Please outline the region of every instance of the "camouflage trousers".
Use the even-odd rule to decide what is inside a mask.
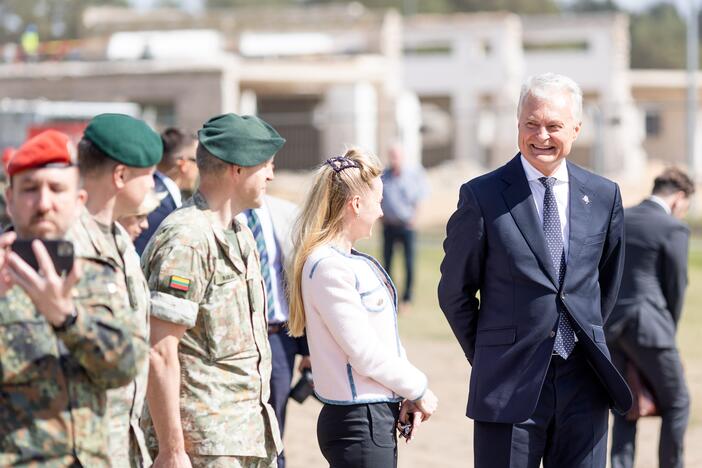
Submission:
[[[190,455],[191,464],[193,468],[277,468],[277,456],[274,454],[266,458],[254,457],[222,456]]]

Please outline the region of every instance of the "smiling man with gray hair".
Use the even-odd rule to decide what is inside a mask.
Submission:
[[[602,326],[615,304],[623,265],[623,213],[618,185],[566,161],[581,128],[582,92],[573,79],[550,73],[529,78],[521,90],[518,115],[518,154],[503,167],[463,184],[457,209],[448,222],[439,288],[439,302],[472,368],[467,415],[474,420],[474,448],[476,468],[531,467],[605,467],[609,406],[623,413],[631,406],[631,395],[626,384],[612,364]]]

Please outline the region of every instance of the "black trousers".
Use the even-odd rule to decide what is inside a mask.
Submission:
[[[690,401],[679,354],[676,348],[656,348],[640,347],[629,333],[625,333],[616,341],[609,344],[612,352],[613,361],[623,375],[627,358],[633,362],[649,385],[661,416],[661,426],[658,455],[660,468],[683,468],[683,441],[688,422]],[[627,421],[624,416],[615,414],[613,427],[611,457],[612,468],[632,468],[634,464],[637,421]]]
[[[289,395],[294,368],[295,357],[298,351],[298,347],[295,339],[287,335],[287,328],[282,328],[276,333],[269,335],[269,342],[271,347],[272,359],[272,370],[270,384],[270,398],[269,402],[275,411],[281,436],[283,436],[287,404]],[[283,451],[277,458],[278,468],[285,468],[285,456]]]
[[[583,351],[577,346],[566,361],[556,355],[552,357],[535,411],[528,420],[515,424],[481,422],[474,421],[474,455],[476,468],[539,468],[542,461],[545,468],[605,468],[608,425],[608,397],[605,389],[588,363]]]
[[[391,275],[391,267],[395,244],[399,243],[403,246],[405,273],[405,282],[402,297],[402,302],[411,302],[413,297],[414,268],[415,258],[415,243],[416,234],[414,230],[406,226],[388,225],[383,225],[383,258],[385,270]]]
[[[319,415],[317,429],[318,442],[322,453],[331,468],[397,468],[397,449],[396,426],[399,415],[399,403],[373,403],[371,404],[345,405],[325,404]]]

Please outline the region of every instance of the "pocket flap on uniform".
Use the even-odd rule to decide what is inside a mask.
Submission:
[[[509,328],[491,329],[479,330],[477,333],[476,342],[476,346],[485,346],[506,345],[513,344],[516,340],[516,328],[511,327]]]
[[[593,325],[592,328],[593,340],[596,342],[602,343],[606,342],[605,334],[602,326]]]

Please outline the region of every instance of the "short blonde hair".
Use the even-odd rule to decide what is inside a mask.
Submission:
[[[352,148],[347,151],[342,158],[332,158],[320,166],[316,173],[312,187],[307,196],[293,230],[294,254],[292,265],[292,270],[288,276],[291,280],[288,285],[290,314],[289,327],[291,336],[300,336],[304,333],[305,323],[305,314],[301,289],[302,270],[309,255],[317,247],[333,239],[342,231],[345,205],[353,197],[370,190],[373,180],[380,176],[382,169],[381,163],[374,155]]]

